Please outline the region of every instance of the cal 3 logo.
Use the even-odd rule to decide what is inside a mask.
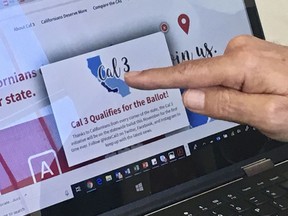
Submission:
[[[93,76],[98,80],[98,81],[108,92],[117,93],[124,97],[130,94],[130,90],[127,84],[121,78],[124,72],[129,72],[131,68],[130,65],[128,58],[124,56],[120,58],[112,57],[110,67],[105,66],[102,62],[101,57],[98,55],[87,59],[88,67]]]
[[[129,62],[127,57],[122,57],[119,65],[117,58],[113,57],[115,58],[112,58],[112,68],[105,67],[103,64],[100,64],[97,71],[98,78],[102,81],[104,81],[108,78],[120,78],[123,71],[125,72],[129,72],[130,71],[130,67]]]

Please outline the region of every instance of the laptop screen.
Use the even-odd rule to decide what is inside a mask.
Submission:
[[[174,188],[178,185],[196,180],[206,175],[257,155],[270,149],[269,140],[252,127],[213,119],[187,111],[183,106],[179,89],[144,91],[133,89],[125,84],[123,76],[130,71],[178,64],[184,61],[202,58],[210,58],[222,54],[229,40],[238,34],[253,34],[253,28],[243,0],[220,0],[216,1],[188,0],[100,0],[96,1],[82,0],[1,0],[0,5],[0,175],[0,216],[25,215],[40,211],[45,215],[95,215],[107,212],[156,195]]]

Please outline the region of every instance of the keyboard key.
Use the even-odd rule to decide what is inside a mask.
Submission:
[[[260,190],[271,186],[272,184],[272,182],[267,180],[260,180],[256,182],[255,186],[256,190]]]
[[[211,207],[211,208],[215,208],[219,206],[223,205],[224,201],[220,199],[214,199],[210,201]]]
[[[202,198],[197,198],[189,200],[181,204],[175,206],[175,207],[179,207],[181,206],[182,210],[184,207],[186,211],[190,212],[193,216],[196,215],[203,215],[205,213],[209,212],[209,211],[212,207],[208,204],[205,198],[206,197],[200,197]]]
[[[242,200],[237,199],[232,202],[228,204],[232,209],[239,213],[249,210],[251,207],[248,203]]]
[[[210,194],[208,195],[210,196],[206,196],[203,198],[201,198],[201,203],[205,204],[206,207],[210,209],[215,208],[221,205],[225,202],[225,200],[221,198],[221,193],[220,196],[217,192],[217,194],[212,193]]]
[[[260,190],[256,187],[256,183],[259,181],[257,179],[247,178],[248,179],[243,179],[238,185],[238,187],[233,188],[235,192],[238,192],[240,194],[248,194],[252,192],[254,192],[258,190]]]
[[[287,191],[277,186],[272,186],[274,187],[270,187],[264,190],[263,193],[273,199],[283,196],[288,193],[287,192]]]
[[[232,215],[235,216],[233,215],[237,216],[252,216],[256,215],[250,212],[252,211],[247,211],[237,214]]]
[[[238,195],[234,192],[227,192],[229,193],[224,193],[224,199],[229,202],[230,201],[232,201],[238,199]]]
[[[210,210],[209,206],[208,206],[205,204],[199,204],[197,207],[199,211],[200,209],[200,212],[208,212],[209,208]]]
[[[256,188],[255,187],[259,189],[257,190],[269,187],[273,185],[278,184],[286,180],[285,179],[285,178],[279,175],[275,174],[271,175],[272,174],[268,174],[264,176],[262,176],[261,180],[256,181],[256,184],[252,187]]]
[[[240,190],[240,191],[243,195],[247,195],[255,191],[255,189],[254,188],[250,186],[245,186],[247,187],[242,187]]]
[[[288,209],[288,198],[284,197],[279,197],[281,198],[278,198],[274,200],[273,200],[272,204],[279,209],[283,211],[284,210]]]
[[[282,182],[286,180],[282,177],[278,175],[273,175],[275,176],[271,176],[269,179],[269,181],[273,184],[277,184]]]
[[[234,214],[234,212],[227,207],[225,206],[221,206],[217,208],[212,210],[211,214],[214,216],[233,216]]]
[[[274,216],[277,212],[278,211],[269,204],[263,204],[259,206],[255,208],[254,208],[253,212],[258,216]]]
[[[253,204],[257,206],[267,202],[269,201],[268,197],[260,193],[253,195],[251,195],[248,199],[248,201]]]

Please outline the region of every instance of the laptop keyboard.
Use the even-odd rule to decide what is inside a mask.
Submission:
[[[246,178],[229,185],[220,188],[200,196],[185,201],[154,213],[153,216],[230,216],[288,216],[288,170],[287,165],[281,168],[281,166],[252,177]]]

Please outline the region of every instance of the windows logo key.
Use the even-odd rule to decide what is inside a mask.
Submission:
[[[140,183],[135,185],[135,188],[136,192],[143,192],[144,191],[144,187],[142,182],[140,182]]]

